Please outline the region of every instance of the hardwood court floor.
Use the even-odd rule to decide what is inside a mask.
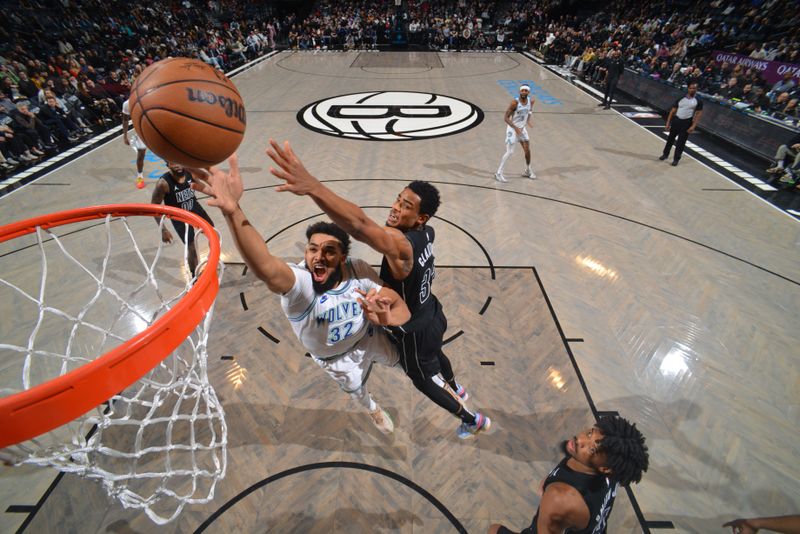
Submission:
[[[276,192],[263,149],[267,138],[289,139],[312,172],[381,221],[396,194],[410,179],[425,178],[439,186],[444,201],[435,221],[438,276],[434,288],[449,318],[447,351],[475,406],[487,411],[496,424],[490,433],[462,443],[454,437],[456,421],[418,394],[398,370],[376,367],[370,379],[372,393],[395,417],[396,435],[387,438],[307,359],[278,308],[278,300],[238,266],[227,268],[211,332],[209,373],[226,409],[230,441],[228,474],[210,505],[188,507],[175,523],[156,529],[147,519],[108,500],[97,483],[66,476],[55,486],[28,527],[28,532],[193,531],[232,498],[243,497],[210,523],[208,532],[380,532],[451,532],[454,523],[412,484],[428,492],[469,532],[482,532],[495,519],[519,529],[528,523],[537,505],[535,486],[560,457],[556,446],[592,421],[591,401],[598,411],[616,411],[638,423],[651,447],[651,469],[633,492],[645,520],[671,522],[679,532],[715,532],[731,516],[790,513],[799,509],[796,431],[800,418],[797,317],[800,310],[800,228],[796,221],[747,193],[703,191],[731,187],[725,179],[686,157],[676,169],[656,159],[662,142],[615,112],[600,110],[592,99],[518,54],[436,54],[439,62],[399,53],[379,61],[357,53],[282,53],[234,78],[247,103],[249,128],[239,156],[248,190],[242,204],[277,256],[299,257],[306,223],[322,218],[311,200]],[[368,91],[432,92],[471,102],[484,112],[484,122],[464,133],[422,141],[375,142],[329,137],[301,127],[295,118],[299,109],[322,98]],[[0,223],[85,204],[148,201],[152,189],[134,190],[132,152],[117,140],[1,200]],[[537,180],[522,179],[522,154],[519,148],[506,167],[507,185],[491,178],[504,149],[502,114],[512,96],[506,89],[524,80],[535,83],[538,97],[531,136]],[[0,470],[0,494],[9,505],[35,505],[54,476],[25,467]],[[619,495],[608,532],[638,532],[642,529],[627,495]],[[4,513],[0,528],[11,533],[24,521],[24,514]],[[352,253],[376,264],[379,256],[358,244]],[[586,383],[586,397],[570,358],[571,353]],[[237,259],[223,228],[226,258]],[[271,477],[276,479],[244,496],[243,491]],[[285,470],[322,463],[287,475]],[[148,162],[147,172],[164,165]]]

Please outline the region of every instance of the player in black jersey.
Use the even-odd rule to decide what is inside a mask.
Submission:
[[[648,467],[649,456],[644,437],[634,424],[618,416],[600,417],[597,424],[562,444],[566,457],[549,473],[539,488],[541,499],[537,512],[530,526],[524,529],[520,534],[606,534],[608,518],[619,486],[626,486],[632,482],[638,483]],[[489,530],[489,534],[514,534],[510,529],[495,523]]]
[[[469,397],[463,387],[457,383],[449,360],[442,351],[443,338],[447,323],[441,304],[432,292],[432,284],[435,274],[433,250],[434,230],[426,224],[435,213],[440,203],[438,190],[428,182],[414,181],[402,190],[393,205],[384,227],[380,226],[366,216],[362,209],[332,192],[309,173],[286,142],[283,148],[271,139],[267,153],[279,167],[270,172],[287,183],[278,187],[277,191],[290,191],[299,195],[309,195],[332,220],[356,239],[364,242],[384,255],[381,270],[381,279],[402,296],[412,314],[411,318],[405,325],[390,328],[399,350],[401,365],[416,387],[438,405],[462,420],[456,432],[462,440],[490,428],[491,420],[481,413],[469,411],[463,402]]]
[[[159,178],[152,195],[151,202],[155,204],[163,203],[168,206],[177,207],[194,213],[205,219],[213,226],[213,222],[197,199],[194,191],[191,187],[192,179],[191,174],[178,164],[167,162],[169,170]],[[187,232],[186,223],[174,220],[170,220],[178,236],[187,246],[187,260],[192,277],[195,278],[198,258],[194,240],[194,228],[190,225]],[[171,244],[173,237],[166,226],[162,226],[162,242]],[[160,223],[160,216],[155,222]]]

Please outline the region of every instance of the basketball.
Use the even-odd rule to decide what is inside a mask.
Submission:
[[[170,58],[152,64],[139,75],[132,87],[129,104],[130,116],[137,134],[151,151],[165,160],[189,167],[203,168],[220,163],[233,154],[240,144],[245,133],[246,119],[245,110],[241,96],[235,86],[223,73],[201,61],[188,58]]]

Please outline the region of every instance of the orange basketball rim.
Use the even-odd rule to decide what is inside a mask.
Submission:
[[[93,361],[65,374],[26,390],[0,399],[0,448],[7,447],[33,438],[67,423],[106,401],[138,380],[175,350],[203,319],[214,303],[219,287],[217,273],[220,251],[219,239],[211,224],[191,212],[177,208],[153,204],[121,204],[79,208],[37,217],[0,227],[0,243],[35,232],[37,227],[44,229],[106,217],[150,216],[155,217],[164,216],[200,228],[209,241],[209,254],[206,268],[184,297],[147,329]]]

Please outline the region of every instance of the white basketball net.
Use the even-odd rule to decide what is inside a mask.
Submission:
[[[0,327],[0,397],[14,394],[82,366],[150,326],[186,294],[192,283],[182,274],[189,249],[183,245],[183,259],[178,257],[175,244],[166,247],[159,238],[166,219],[162,217],[156,230],[151,216],[113,218],[109,215],[69,233],[62,226],[49,231],[37,227],[35,234],[14,240],[12,253],[6,253],[0,273],[0,297],[4,310],[12,309],[16,318],[4,318]],[[223,409],[207,376],[207,343],[213,308],[183,343],[148,374],[101,405],[73,421],[41,436],[0,451],[5,461],[54,467],[61,471],[100,480],[109,495],[119,500],[125,507],[143,509],[153,521],[161,525],[175,519],[186,504],[204,503],[213,499],[217,481],[225,476],[227,432]],[[199,246],[205,237],[198,227],[195,241]],[[38,286],[34,283],[37,264],[41,274]],[[11,282],[19,278],[28,280],[28,285]],[[221,261],[217,274],[221,280],[223,267]],[[105,229],[105,241],[98,236]]]

